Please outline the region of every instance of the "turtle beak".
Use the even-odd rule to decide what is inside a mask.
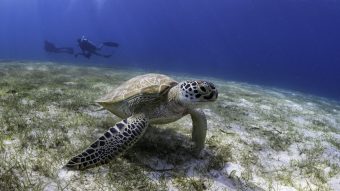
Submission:
[[[204,99],[208,101],[215,101],[217,99],[218,95],[218,91],[216,90],[214,91],[213,91],[208,95],[204,96]]]
[[[216,100],[218,96],[218,92],[214,84],[210,82],[207,82],[208,86],[208,88],[211,92],[207,95],[204,96],[204,99],[208,101],[214,101]]]

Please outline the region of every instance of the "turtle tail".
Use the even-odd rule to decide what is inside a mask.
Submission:
[[[82,153],[75,156],[65,165],[66,168],[72,170],[83,170],[104,164],[108,163],[114,158],[121,154],[136,143],[139,139],[144,133],[148,125],[148,121],[143,113],[138,115],[134,115],[117,123],[117,124],[109,129],[104,135],[100,137],[86,149]]]

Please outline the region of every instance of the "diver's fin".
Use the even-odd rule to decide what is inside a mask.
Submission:
[[[113,47],[117,47],[120,45],[118,43],[112,42],[103,42],[102,44],[106,46]]]
[[[139,115],[134,115],[117,123],[115,126],[110,128],[104,135],[99,138],[80,154],[72,158],[64,167],[70,170],[82,170],[108,163],[109,161],[125,151],[137,142],[144,133],[148,125],[148,121],[144,114],[137,114]]]

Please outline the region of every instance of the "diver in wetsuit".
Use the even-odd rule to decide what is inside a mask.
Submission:
[[[78,43],[79,46],[82,52],[80,53],[75,54],[75,58],[76,57],[79,55],[81,55],[89,59],[90,58],[92,54],[103,57],[108,58],[112,56],[113,55],[106,55],[96,52],[99,51],[105,46],[113,47],[117,47],[119,46],[117,43],[113,42],[105,42],[103,43],[98,47],[93,43],[87,39],[86,39],[83,35],[81,39],[77,39]]]
[[[44,42],[44,48],[46,52],[53,53],[64,53],[73,54],[74,50],[73,52],[73,48],[66,47],[62,47],[58,48],[52,43],[46,40]]]

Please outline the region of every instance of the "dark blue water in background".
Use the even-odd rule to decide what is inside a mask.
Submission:
[[[73,62],[88,64],[104,63],[108,66],[130,66],[151,70],[181,72],[213,76],[229,80],[233,80],[277,87],[301,91],[340,100],[340,1],[336,0],[175,0],[168,1],[151,0],[0,0],[0,59],[47,60]],[[121,46],[117,49],[104,49],[109,53],[115,53],[112,57],[108,59],[94,57],[89,60],[68,55],[60,55],[48,54],[42,48],[44,39],[50,40],[58,46],[71,46],[76,47],[76,39],[85,34],[90,40],[99,43],[103,41],[117,41]]]

